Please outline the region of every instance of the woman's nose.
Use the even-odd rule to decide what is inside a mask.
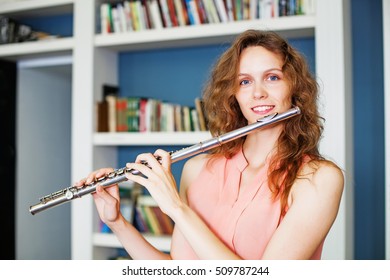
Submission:
[[[256,99],[260,99],[265,98],[268,94],[266,88],[260,83],[255,83],[253,94],[253,98]]]

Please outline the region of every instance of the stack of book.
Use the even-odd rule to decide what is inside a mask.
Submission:
[[[137,229],[141,232],[146,233],[150,233],[156,235],[171,235],[173,231],[173,222],[166,214],[162,212],[153,198],[149,195],[141,195],[137,198],[135,210],[134,223]]]
[[[162,101],[154,98],[138,97],[120,97],[115,94],[106,94],[104,100],[96,103],[97,132],[153,132],[202,131],[207,131],[207,120],[204,113],[202,101],[199,97],[195,99],[195,104],[193,107],[180,105]]]
[[[259,19],[298,15],[309,14],[313,14],[315,10],[315,0],[207,0],[135,0],[131,1],[123,1],[115,4],[107,3],[101,4],[100,11],[101,33],[105,34],[138,31],[149,29],[157,29],[191,25],[207,24]]]

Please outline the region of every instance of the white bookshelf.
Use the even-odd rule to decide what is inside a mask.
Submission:
[[[0,46],[0,57],[6,57],[10,59],[18,60],[27,58],[46,57],[49,55],[53,56],[70,55],[72,52],[74,46],[74,42],[73,38],[59,38],[55,39],[50,39],[41,41],[27,42],[20,44],[9,44]]]
[[[4,2],[0,3],[0,14],[6,14],[13,17],[21,14],[24,16],[39,15],[43,15],[62,14],[72,12],[73,8],[73,3],[78,0],[26,0],[22,1],[12,1]]]
[[[192,145],[202,141],[210,139],[213,136],[208,132],[147,132],[143,133],[95,133],[93,139],[94,145],[99,146],[125,146],[132,145],[136,146],[155,145]]]
[[[74,43],[73,38],[57,38],[55,39],[50,39],[39,41],[29,42],[25,42],[21,44],[16,43],[12,44],[0,45],[0,57],[17,61],[22,59],[29,58],[43,57],[52,56],[69,55],[73,52]],[[13,1],[0,3],[0,16],[5,15],[17,19],[22,16],[27,17],[31,16],[63,14],[73,12],[74,0],[51,0],[53,1],[45,0],[27,0],[25,1]]]
[[[352,143],[351,78],[349,26],[348,21],[349,1],[332,0],[328,1],[317,0],[316,15],[279,18],[266,20],[244,21],[231,23],[194,26],[106,35],[96,34],[97,12],[102,1],[98,0],[38,0],[34,1],[19,1],[14,3],[0,4],[0,14],[51,13],[73,11],[74,37],[54,40],[50,42],[32,42],[27,45],[0,46],[0,58],[19,59],[31,56],[59,56],[72,54],[72,97],[71,182],[76,181],[95,169],[105,166],[117,166],[117,146],[132,145],[191,145],[210,137],[209,133],[158,133],[148,134],[118,133],[95,133],[94,104],[100,97],[101,86],[105,83],[118,84],[118,52],[124,51],[193,46],[230,42],[237,34],[249,28],[257,28],[274,30],[289,38],[315,36],[315,56],[316,71],[323,93],[323,113],[326,119],[325,133],[321,148],[322,152],[337,162],[346,173],[346,186],[338,217],[325,243],[323,255],[324,259],[349,259],[353,257],[352,190]],[[71,221],[72,259],[96,259],[108,257],[107,249],[120,247],[114,236],[98,233],[99,220],[91,197],[72,201],[71,210]],[[162,249],[168,246],[168,240],[158,240],[153,244]]]
[[[315,16],[295,16],[261,20],[240,21],[221,24],[214,24],[187,26],[178,28],[170,28],[162,30],[148,30],[140,32],[121,33],[119,34],[112,33],[107,35],[97,34],[95,37],[95,46],[99,47],[103,47],[117,51],[168,47],[189,46],[229,42],[238,34],[249,28],[259,29],[260,28],[273,30],[277,31],[286,36],[291,37],[306,37],[314,35],[315,23]]]
[[[117,239],[116,235],[109,233],[93,233],[93,242],[94,246],[113,248],[121,248],[123,247],[119,240]],[[170,236],[162,235],[161,236],[149,234],[144,234],[145,239],[153,245],[159,248],[160,250],[165,251],[170,251],[171,240]]]

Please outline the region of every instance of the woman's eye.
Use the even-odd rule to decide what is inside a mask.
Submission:
[[[271,81],[275,81],[279,80],[279,77],[276,75],[269,75],[267,78],[267,80]]]
[[[240,80],[240,85],[246,85],[250,84],[250,81],[248,80],[242,80],[241,82]]]

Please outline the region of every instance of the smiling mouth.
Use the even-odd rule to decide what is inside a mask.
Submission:
[[[264,105],[262,106],[257,106],[252,108],[252,111],[256,112],[254,113],[259,113],[261,114],[270,112],[275,106],[268,105]]]

